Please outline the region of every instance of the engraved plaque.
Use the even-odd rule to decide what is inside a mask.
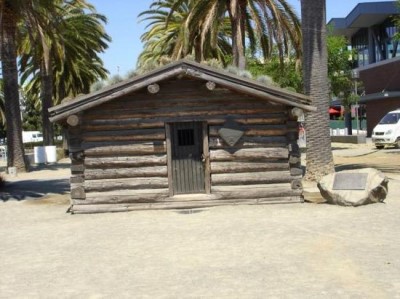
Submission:
[[[332,190],[364,190],[366,186],[368,175],[367,173],[336,173],[334,179],[333,186]]]
[[[235,122],[231,120],[229,120],[225,123],[224,127],[219,130],[218,133],[223,140],[231,147],[235,145],[243,135],[244,133],[243,129]]]

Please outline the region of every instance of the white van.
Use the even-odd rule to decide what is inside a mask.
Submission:
[[[375,145],[377,149],[382,149],[386,145],[394,145],[400,148],[400,108],[390,112],[385,115],[380,121],[377,126],[373,129],[372,136],[372,141]]]
[[[23,139],[23,143],[38,142],[42,142],[43,140],[43,136],[41,132],[37,131],[23,131],[22,134]]]

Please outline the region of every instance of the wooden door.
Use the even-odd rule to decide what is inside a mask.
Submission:
[[[205,193],[205,173],[203,159],[203,124],[200,122],[182,122],[180,123],[174,123],[170,124],[171,152],[171,160],[172,182],[173,194],[200,193]]]

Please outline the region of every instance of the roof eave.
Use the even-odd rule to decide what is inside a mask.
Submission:
[[[224,87],[254,96],[258,98],[300,108],[306,111],[317,111],[316,107],[311,106],[309,97],[276,87],[266,86],[262,84],[233,74],[222,72],[212,68],[195,62],[184,60],[180,60],[145,74],[117,84],[94,93],[78,97],[76,100],[64,103],[49,109],[51,122],[59,121],[66,118],[70,115],[78,113],[90,108],[104,103],[125,94],[131,93],[157,82],[184,74],[193,77],[212,81]]]

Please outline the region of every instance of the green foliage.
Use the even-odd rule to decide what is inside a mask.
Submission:
[[[23,114],[23,122],[22,126],[24,131],[38,131],[42,132],[41,106],[39,101],[38,103],[35,98],[23,96],[23,107],[24,105]]]
[[[400,41],[400,0],[397,0],[397,5],[398,11],[399,13],[397,15],[393,17],[394,21],[395,24],[398,30],[398,32],[393,36],[394,40]]]
[[[259,78],[259,81],[268,83],[269,81],[273,85],[293,91],[302,92],[302,79],[301,70],[298,65],[297,59],[293,57],[289,57],[288,59],[284,60],[283,65],[279,58],[275,56],[263,63],[259,60],[255,58],[247,58],[247,67],[249,71],[254,75],[252,76]],[[263,77],[268,75],[268,78]]]
[[[328,57],[328,75],[330,82],[330,87],[332,96],[339,97],[342,101],[343,106],[348,107],[358,99],[358,95],[354,95],[354,80],[352,77],[352,59],[355,53],[347,47],[347,42],[346,37],[329,35],[327,39]]]
[[[218,59],[225,67],[233,62],[224,60],[230,56],[237,56],[240,48],[240,53],[246,46],[252,54],[259,52],[265,58],[277,54],[282,62],[291,53],[295,53],[299,58],[301,51],[301,40],[300,23],[296,14],[286,0],[268,0],[264,1],[250,0],[241,1],[217,0],[153,0],[149,10],[143,12],[138,16],[148,23],[147,30],[141,37],[145,47],[138,60],[138,67],[141,68],[150,61],[158,62],[161,57],[167,55],[173,60],[182,58],[189,54],[193,55],[198,62],[212,58]],[[246,38],[238,38],[237,32],[238,26],[245,32]]]

